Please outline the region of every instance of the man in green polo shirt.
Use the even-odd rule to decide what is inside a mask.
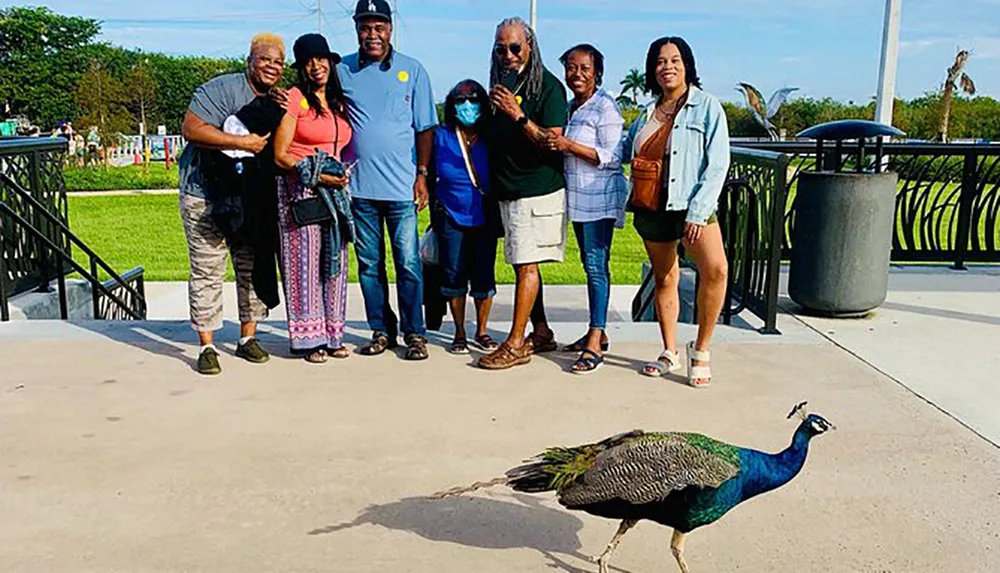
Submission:
[[[544,145],[547,133],[561,134],[567,115],[567,101],[565,89],[559,80],[544,67],[534,31],[521,18],[508,18],[497,27],[491,67],[491,100],[494,109],[489,135],[491,183],[499,201],[505,231],[504,244],[505,260],[515,268],[516,286],[513,324],[507,340],[494,352],[480,359],[479,366],[485,369],[500,370],[529,362],[532,353],[557,350],[556,340],[545,318],[539,263],[563,261],[566,241],[566,199],[562,155],[548,150]],[[535,331],[525,338],[529,316]]]

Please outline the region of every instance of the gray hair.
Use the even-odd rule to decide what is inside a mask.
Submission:
[[[530,99],[536,99],[541,94],[543,82],[544,68],[540,51],[535,33],[529,24],[520,17],[511,17],[503,20],[497,27],[496,34],[502,29],[509,26],[520,26],[524,31],[530,51],[530,55],[526,67],[528,72],[525,87],[525,96]],[[501,68],[498,56],[494,50],[491,54],[490,83],[490,90],[501,83]]]

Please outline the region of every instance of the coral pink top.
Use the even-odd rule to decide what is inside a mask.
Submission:
[[[329,113],[317,117],[302,93],[296,86],[288,91],[289,104],[286,110],[288,114],[296,119],[296,130],[288,152],[296,162],[308,156],[315,154],[315,149],[319,148],[339,159],[343,148],[351,141],[352,133],[350,125],[343,117]]]

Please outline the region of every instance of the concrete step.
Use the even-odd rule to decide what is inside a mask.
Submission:
[[[60,306],[58,286],[58,281],[52,281],[48,286],[48,292],[31,291],[17,295],[9,299],[9,308],[11,320],[58,320],[60,316]],[[68,315],[70,319],[93,319],[92,289],[89,282],[81,280],[66,280]]]

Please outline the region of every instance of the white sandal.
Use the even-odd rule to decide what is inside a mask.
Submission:
[[[711,383],[712,376],[710,366],[706,365],[694,365],[695,360],[706,362],[710,362],[710,352],[706,351],[699,351],[695,349],[695,341],[690,341],[687,346],[686,351],[687,372],[688,384],[693,387],[699,388],[708,387]],[[700,379],[709,380],[707,382],[696,384],[694,381]]]
[[[680,364],[679,354],[666,348],[658,357],[655,361],[647,362],[643,367],[642,374],[651,377],[660,377],[675,370]],[[648,370],[655,370],[655,373]]]

